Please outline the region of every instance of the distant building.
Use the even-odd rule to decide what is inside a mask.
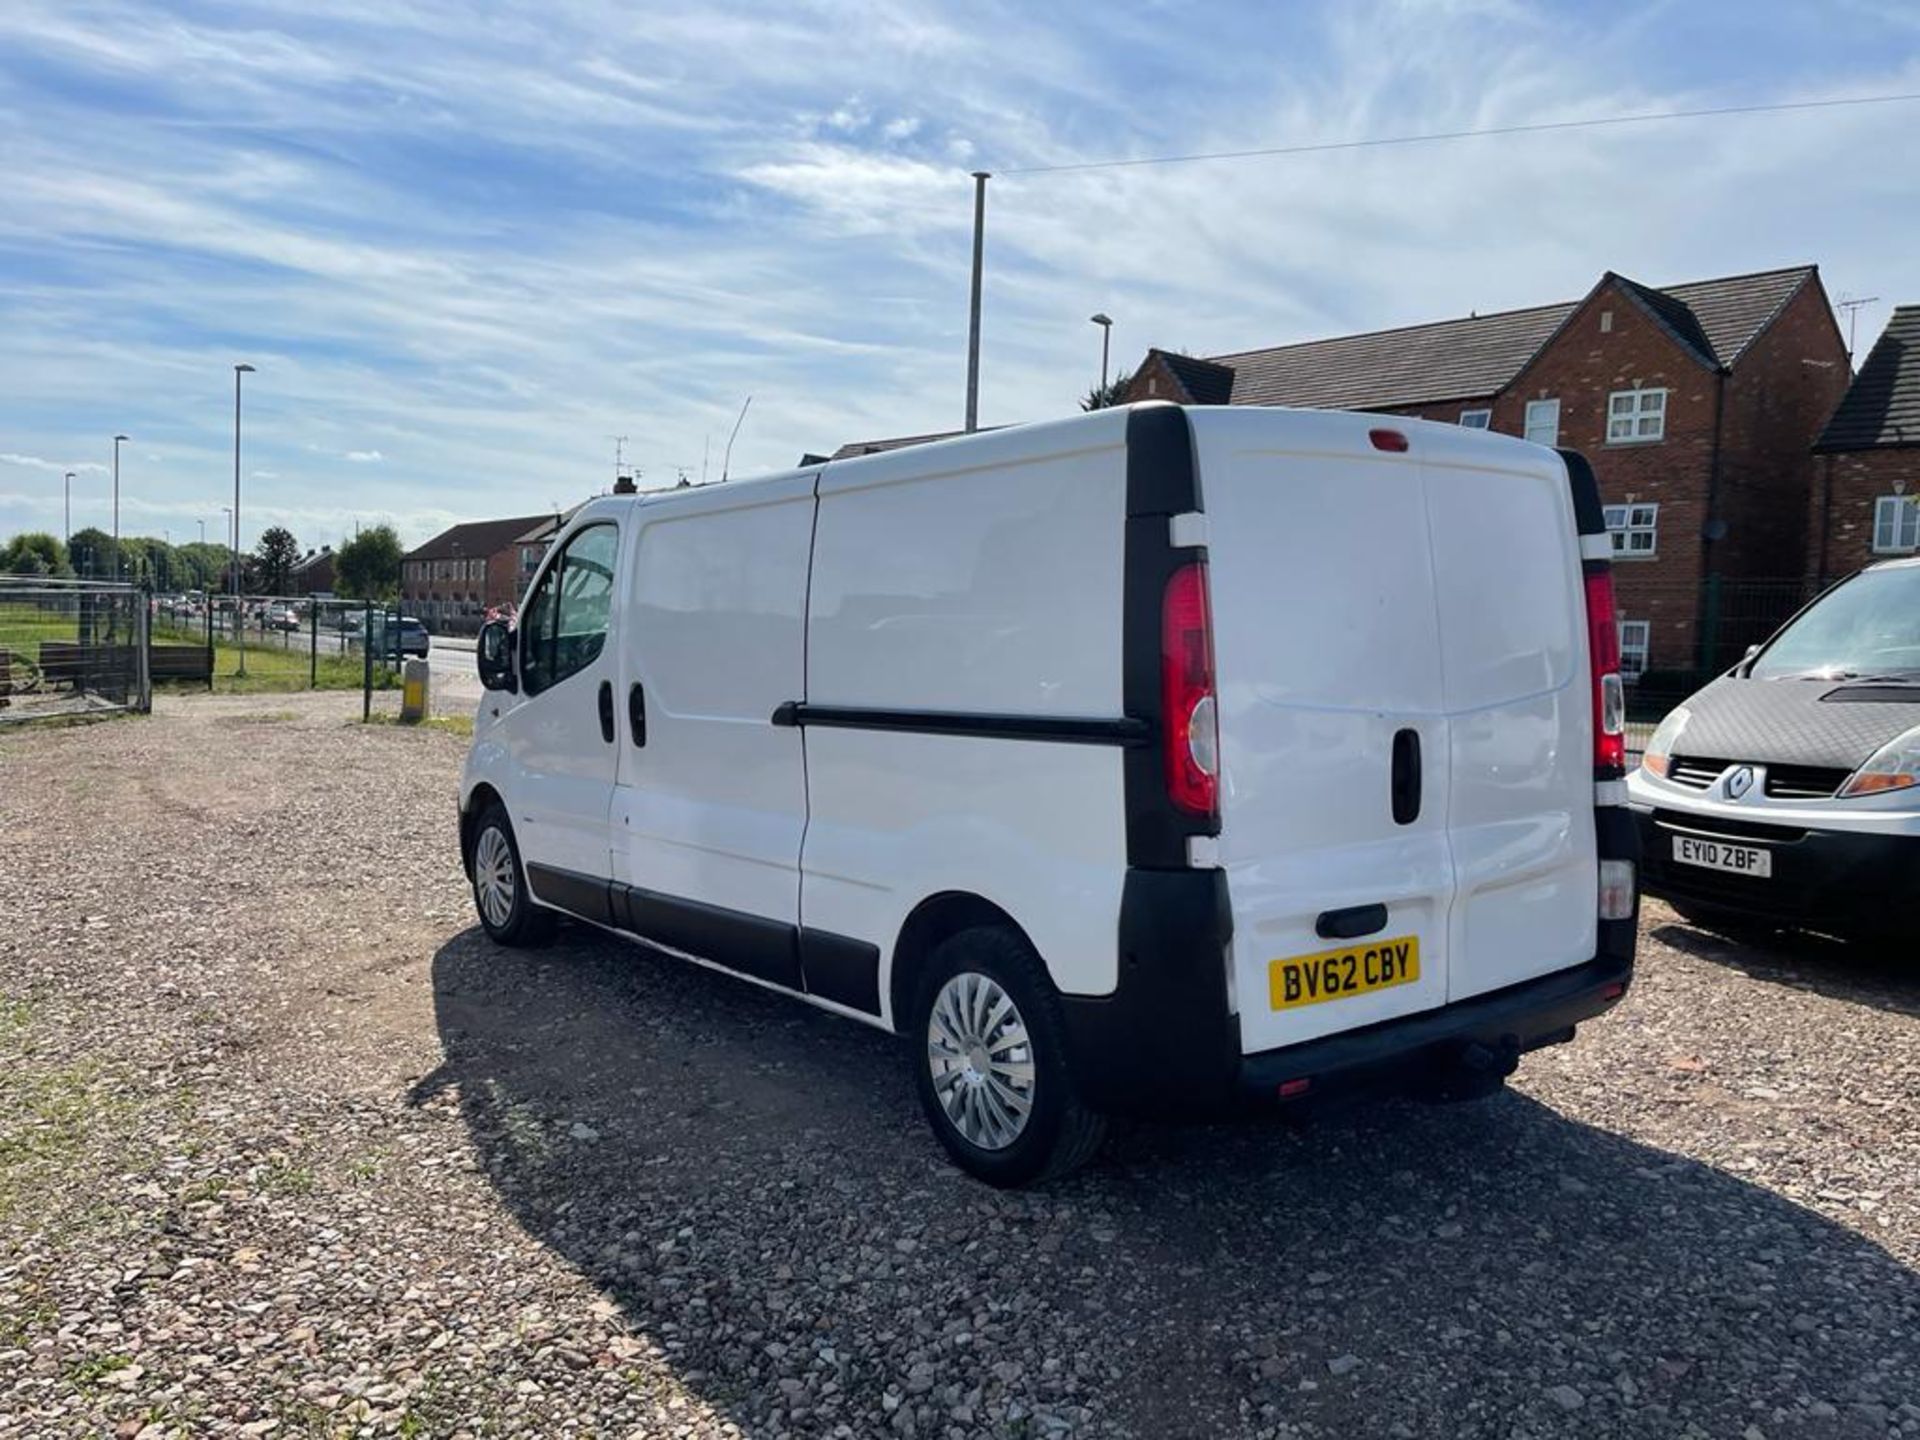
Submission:
[[[1766,629],[1797,602],[1806,554],[1806,522],[1815,466],[1811,448],[1849,383],[1848,357],[1816,267],[1809,265],[1654,289],[1610,271],[1580,300],[1366,334],[1198,358],[1152,348],[1136,372],[1126,399],[1377,411],[1490,429],[1584,452],[1597,474],[1613,544],[1625,667],[1631,675],[1652,668],[1689,670],[1725,662],[1727,646]],[[1709,576],[1786,581],[1732,634],[1707,605]]]
[[[522,537],[553,523],[552,515],[469,522],[451,527],[408,553],[402,558],[400,600],[406,612],[424,621],[430,630],[455,633],[477,631],[490,607],[517,602],[524,585]]]
[[[1814,447],[1820,471],[1809,516],[1808,574],[1817,581],[1843,576],[1870,562],[1920,552],[1920,305],[1898,306]]]
[[[335,556],[331,546],[327,545],[315,550],[310,550],[290,567],[285,591],[288,595],[329,597],[334,594],[336,586]]]

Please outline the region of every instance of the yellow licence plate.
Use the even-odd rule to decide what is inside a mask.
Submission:
[[[1419,944],[1417,935],[1368,941],[1316,954],[1272,960],[1269,966],[1270,1007],[1277,1011],[1368,993],[1418,981],[1419,977]]]

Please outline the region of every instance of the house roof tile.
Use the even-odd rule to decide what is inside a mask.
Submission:
[[[1816,450],[1837,451],[1920,445],[1920,304],[1897,307],[1817,443]]]
[[[1374,409],[1490,397],[1510,383],[1582,303],[1572,301],[1381,331],[1195,359],[1159,351],[1197,403]],[[1815,271],[1812,265],[1657,288],[1609,275],[1646,306],[1681,343],[1708,364],[1732,364]]]
[[[411,560],[450,558],[456,555],[472,558],[489,556],[513,544],[517,538],[551,516],[536,515],[465,523],[453,526],[405,554],[405,558]]]

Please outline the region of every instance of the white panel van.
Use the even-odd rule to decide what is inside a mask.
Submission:
[[[1203,1112],[1246,1101],[1304,1108],[1353,1094],[1477,1095],[1498,1086],[1525,1050],[1561,1041],[1624,995],[1634,959],[1636,834],[1623,807],[1623,719],[1607,540],[1592,474],[1580,457],[1482,431],[1368,415],[1150,404],[841,461],[763,479],[590,502],[552,544],[513,630],[493,624],[480,637],[483,697],[459,801],[462,852],[485,930],[505,945],[542,940],[562,913],[903,1035],[931,1128],[962,1168],[997,1185],[1025,1184],[1083,1162],[1115,1112]]]

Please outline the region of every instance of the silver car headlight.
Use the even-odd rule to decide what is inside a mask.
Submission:
[[[1671,758],[1680,737],[1691,716],[1686,706],[1682,705],[1670,712],[1658,725],[1646,745],[1642,758],[1642,767],[1649,773],[1663,778],[1667,776]]]
[[[1916,726],[1884,745],[1847,779],[1837,792],[1838,797],[1845,798],[1904,789],[1920,785],[1920,726]]]

